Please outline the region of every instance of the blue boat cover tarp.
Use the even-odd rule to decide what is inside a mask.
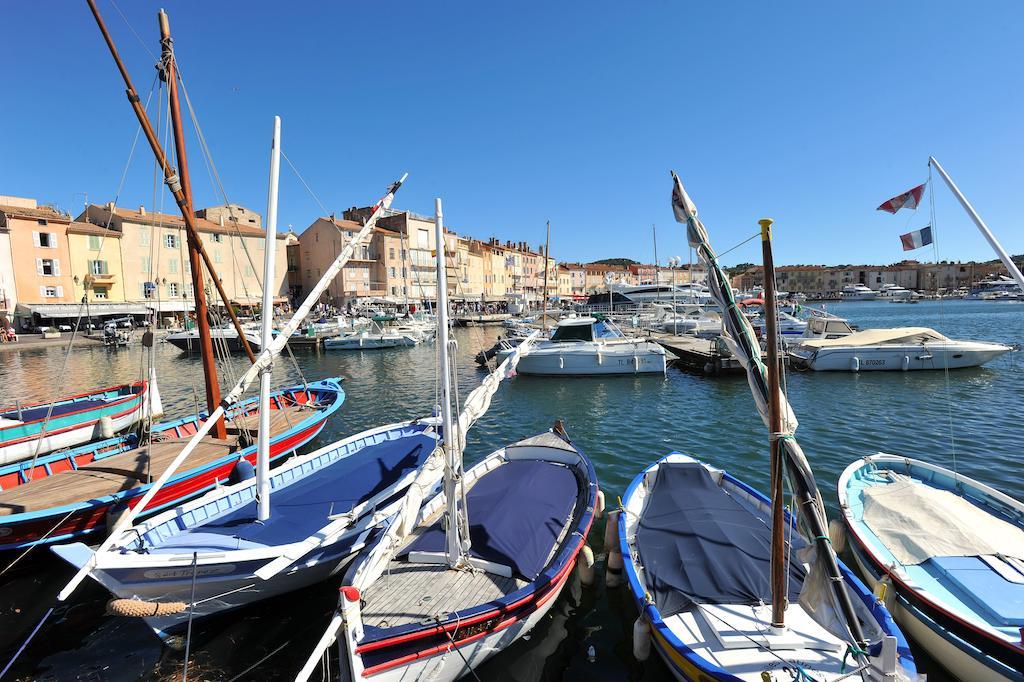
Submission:
[[[647,585],[662,616],[667,617],[685,610],[693,603],[716,604],[754,604],[771,602],[770,569],[771,530],[767,516],[759,514],[748,505],[743,504],[718,485],[704,466],[697,463],[662,463],[658,469],[654,485],[639,521],[636,543],[645,572]],[[806,573],[796,556],[796,550],[805,545],[801,537],[796,533],[789,568],[789,593],[795,601]]]
[[[933,564],[938,570],[940,579],[944,577],[945,586],[966,604],[974,606],[986,619],[1000,626],[1024,626],[1024,582],[1015,582],[1008,580],[980,558],[975,556],[963,557],[933,557],[925,564]],[[1024,581],[1024,577],[1011,564],[1006,564],[1006,572]],[[992,557],[993,561],[1002,562],[1002,558]]]
[[[529,581],[535,580],[545,567],[552,550],[572,512],[580,493],[580,487],[574,472],[563,465],[537,460],[512,460],[486,474],[470,489],[467,499],[471,543],[471,556],[507,566]],[[440,523],[430,528],[406,548],[399,556],[405,556],[411,551],[444,552],[446,541],[444,531]]]
[[[174,536],[149,551],[159,553],[218,549],[232,549],[279,545],[304,540],[327,524],[329,515],[348,512],[357,504],[370,498],[392,485],[405,474],[419,467],[435,447],[436,439],[417,428],[398,438],[367,446],[301,479],[273,491],[271,499],[271,517],[262,523],[256,520],[256,502],[252,501],[223,516]],[[217,548],[217,536],[223,537],[223,544]]]

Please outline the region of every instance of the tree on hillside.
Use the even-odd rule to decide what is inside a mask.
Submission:
[[[626,267],[639,264],[638,262],[627,258],[611,258],[593,261],[589,264],[608,265]]]

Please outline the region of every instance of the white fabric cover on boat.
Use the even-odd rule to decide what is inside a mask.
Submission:
[[[1002,555],[1015,557],[1024,560],[1024,530],[994,516],[954,493],[916,482],[899,481],[891,483],[866,487],[863,492],[864,521],[901,564],[910,565],[921,563],[932,557],[951,556]]]
[[[801,345],[812,348],[821,348],[855,346],[860,347],[887,344],[935,342],[942,342],[950,340],[933,329],[922,327],[898,327],[889,329],[872,329],[854,333],[834,339],[815,339],[803,341]]]

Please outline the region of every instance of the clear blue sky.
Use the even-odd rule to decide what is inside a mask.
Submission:
[[[552,220],[552,253],[561,259],[586,260],[620,256],[652,261],[651,223],[658,224],[659,258],[687,254],[684,238],[669,209],[669,168],[679,171],[721,252],[755,232],[760,216],[776,218],[776,259],[782,263],[895,262],[903,257],[897,234],[928,223],[927,210],[893,216],[873,210],[881,201],[926,179],[928,154],[942,161],[1011,253],[1024,253],[1024,230],[1017,205],[1024,182],[1024,42],[1024,2],[699,3],[691,2],[219,2],[119,0],[128,20],[153,52],[158,52],[156,10],[167,7],[184,76],[231,200],[265,213],[269,134],[274,113],[283,116],[283,147],[331,211],[371,203],[402,170],[411,174],[395,205],[422,213],[432,213],[433,196],[443,196],[449,225],[474,236],[543,241],[545,220]],[[11,2],[3,6],[4,44],[0,75],[6,100],[0,110],[0,194],[30,195],[78,213],[86,191],[93,203],[113,199],[136,127],[116,71],[84,2]],[[937,188],[939,258],[995,257],[944,187]],[[108,0],[97,0],[144,99],[154,76],[153,61]],[[281,226],[301,230],[322,212],[288,170],[282,175]],[[152,202],[153,165],[148,147],[139,147],[119,203],[129,206]],[[190,154],[197,205],[218,202],[195,143]],[[754,241],[724,258],[729,263],[760,260]]]

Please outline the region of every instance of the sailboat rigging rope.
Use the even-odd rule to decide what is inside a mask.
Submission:
[[[113,6],[131,32],[135,37],[143,48],[150,56],[154,61],[158,61],[158,56],[153,52],[145,41],[141,37],[128,20],[126,16],[120,8],[115,0],[110,0],[111,5]]]

